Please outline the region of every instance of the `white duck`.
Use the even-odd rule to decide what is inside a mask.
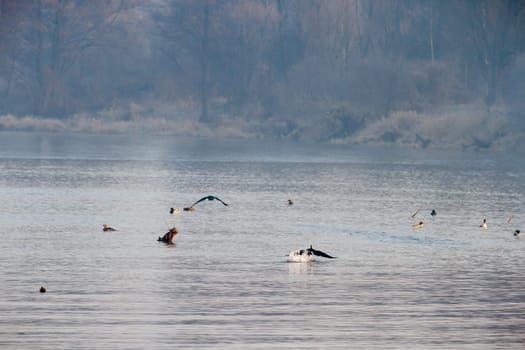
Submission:
[[[487,230],[487,220],[485,219],[483,219],[483,223],[479,226],[484,230]]]

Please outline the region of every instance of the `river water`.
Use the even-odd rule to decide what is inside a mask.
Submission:
[[[486,153],[449,153],[414,150],[192,139],[119,136],[71,135],[2,132],[0,136],[0,264],[0,349],[271,349],[522,349],[525,342],[525,234],[518,240],[512,232],[525,229],[525,160],[517,155]],[[338,258],[333,260],[320,257],[312,263],[286,263],[287,253],[312,246]],[[200,202],[193,213],[181,210],[207,194],[218,196],[230,206],[214,201]],[[156,241],[173,224],[179,229],[173,246]],[[118,229],[114,232],[102,232],[103,223]],[[169,207],[180,208],[179,215],[169,215]],[[479,227],[485,217],[489,225],[486,231]],[[422,229],[411,226],[420,221],[426,223]],[[38,293],[42,285],[47,293]]]

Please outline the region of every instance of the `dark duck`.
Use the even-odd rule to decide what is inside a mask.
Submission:
[[[308,248],[290,252],[287,258],[288,262],[310,262],[315,260],[315,256],[319,256],[331,259],[332,259],[336,258],[332,256],[319,250],[313,249],[312,245]]]

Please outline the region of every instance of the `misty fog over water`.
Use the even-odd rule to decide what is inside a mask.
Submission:
[[[78,1],[28,0],[0,0],[0,130],[11,130],[119,134],[142,134],[300,141],[324,143],[392,145],[412,148],[470,150],[507,150],[522,151],[525,147],[525,90],[522,85],[525,78],[525,2],[518,0],[375,1],[371,0],[109,0]]]

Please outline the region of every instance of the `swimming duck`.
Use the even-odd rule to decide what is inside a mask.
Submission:
[[[310,262],[315,260],[315,256],[319,256],[332,259],[336,258],[334,257],[333,257],[321,251],[313,249],[312,245],[308,248],[290,252],[287,258],[288,262]]]
[[[487,220],[485,219],[483,219],[483,223],[479,226],[484,230],[488,229],[487,228]]]
[[[170,208],[170,214],[179,214],[179,209],[177,208],[172,208],[174,207]]]
[[[173,244],[173,237],[178,234],[178,232],[175,226],[171,229],[161,237],[158,237],[158,241],[161,242],[163,242],[167,244]]]
[[[42,286],[41,285],[40,292],[41,293],[45,293],[46,291],[46,289]]]
[[[288,205],[293,205],[293,201],[290,199],[288,199]]]
[[[416,228],[420,228],[424,227],[424,222],[420,221],[419,223],[412,225],[412,226]]]
[[[209,195],[200,199],[194,203],[189,207],[184,208],[184,211],[195,211],[194,206],[199,203],[206,200],[211,201],[216,200],[222,203],[223,205],[228,206],[228,204],[223,201],[219,198],[218,197]]]
[[[103,226],[103,231],[116,231],[114,228],[106,226],[108,225],[106,224],[101,225]]]
[[[432,216],[436,216],[437,215],[437,211],[436,213],[435,209],[432,209],[431,213],[429,214]]]
[[[521,237],[520,236],[520,230],[518,229],[516,230],[515,231],[513,235],[517,238]]]

